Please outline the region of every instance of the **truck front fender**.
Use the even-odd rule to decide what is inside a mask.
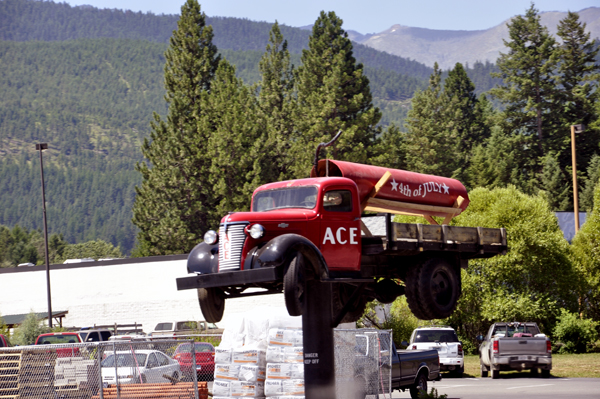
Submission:
[[[188,256],[187,263],[187,267],[188,273],[210,274],[218,272],[218,244],[210,245],[204,242],[202,242],[194,247]]]
[[[312,242],[305,237],[297,234],[285,234],[276,237],[269,241],[262,247],[254,251],[250,260],[251,268],[274,267],[288,264],[293,258],[295,254],[300,253],[304,256],[305,260],[309,262],[313,269],[317,278],[329,278],[329,273],[327,265],[320,251]]]

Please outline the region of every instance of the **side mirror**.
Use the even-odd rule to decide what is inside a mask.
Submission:
[[[481,343],[484,339],[483,335],[478,335],[476,338],[477,341]]]
[[[403,346],[408,347],[409,343],[406,341],[402,341],[401,344]]]

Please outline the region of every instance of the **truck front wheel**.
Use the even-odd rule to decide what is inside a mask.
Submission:
[[[224,313],[225,303],[225,296],[222,290],[215,288],[198,288],[198,298],[201,310],[206,321],[210,323],[215,323],[221,321]]]
[[[286,307],[290,316],[301,316],[302,314],[305,288],[304,267],[304,259],[301,253],[298,253],[292,260],[284,276],[284,296]]]

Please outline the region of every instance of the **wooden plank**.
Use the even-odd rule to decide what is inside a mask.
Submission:
[[[367,208],[372,207],[376,207],[384,209],[389,209],[389,213],[395,213],[395,211],[406,212],[413,212],[416,214],[422,214],[423,212],[434,213],[454,214],[455,215],[459,214],[463,211],[459,208],[447,207],[427,205],[388,200],[376,198],[368,198]]]
[[[360,222],[361,230],[367,238],[368,237],[373,237],[373,235],[366,225],[364,223],[362,219],[361,220]]]
[[[391,172],[387,170],[384,174],[376,184],[361,205],[362,211],[364,212],[370,198],[375,197],[380,190],[387,182],[391,176]]]
[[[434,220],[436,219],[432,219],[434,218],[428,215],[423,215],[424,218],[432,225],[438,225],[437,221]]]

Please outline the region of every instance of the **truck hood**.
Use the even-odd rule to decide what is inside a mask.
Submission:
[[[221,219],[221,224],[237,222],[248,222],[252,223],[286,221],[305,221],[317,218],[319,215],[316,210],[295,208],[291,208],[287,209],[279,209],[262,212],[239,212],[231,213]]]

